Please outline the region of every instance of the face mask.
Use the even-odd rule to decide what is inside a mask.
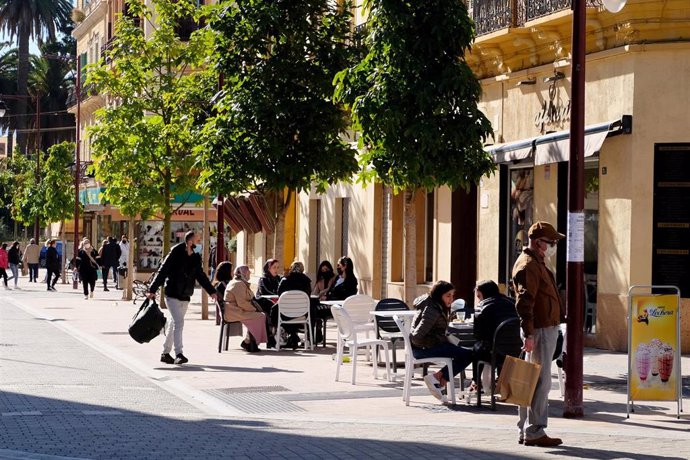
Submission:
[[[342,275],[343,273],[343,269],[339,267],[337,267],[337,269],[338,275]]]
[[[550,257],[557,253],[557,246],[555,243],[553,246],[549,245],[547,245],[547,247],[545,251],[545,257]]]
[[[88,250],[89,249],[91,248],[91,245],[87,243],[87,244],[84,245],[84,248]]]

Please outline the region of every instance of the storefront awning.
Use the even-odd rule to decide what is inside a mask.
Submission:
[[[261,232],[270,233],[274,233],[275,225],[263,196],[257,193],[249,193],[244,195],[228,197],[224,200],[224,218],[226,222],[235,233],[244,231],[248,233],[257,233]]]
[[[499,164],[524,160],[533,156],[535,165],[541,165],[569,160],[570,148],[570,132],[564,130],[529,139],[488,147],[487,151],[493,156],[495,163]],[[585,128],[585,157],[590,157],[598,153],[606,138],[621,134],[630,134],[632,130],[632,115],[624,115],[621,119],[587,126]]]

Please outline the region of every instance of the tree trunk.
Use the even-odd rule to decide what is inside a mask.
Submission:
[[[18,50],[17,73],[17,95],[22,96],[27,96],[28,92],[29,58],[29,44],[30,38],[28,25],[20,25],[18,35]],[[28,133],[22,131],[28,127],[28,121],[29,117],[25,116],[16,117],[17,137],[17,143],[21,153],[27,157],[27,149]],[[23,115],[28,113],[28,99],[24,97],[20,97],[17,101],[17,114]]]
[[[407,188],[404,193],[404,234],[405,250],[404,265],[405,263],[404,278],[405,301],[408,305],[412,305],[413,301],[417,295],[416,244],[416,215],[415,190]]]
[[[292,190],[285,192],[277,193],[275,214],[276,216],[276,222],[274,236],[274,249],[273,258],[278,259],[285,270],[291,261],[284,260],[285,234],[285,221],[287,209],[288,209],[292,198]]]
[[[129,251],[126,264],[127,264],[127,276],[125,280],[125,288],[123,292],[123,300],[127,301],[132,300],[133,288],[133,282],[135,274],[134,266],[135,260],[135,248],[134,244],[135,238],[135,217],[129,216],[128,233]]]
[[[204,195],[203,229],[202,234],[203,242],[202,266],[205,274],[209,274],[209,241],[210,237],[208,217],[209,203],[208,195]],[[208,299],[208,295],[206,291],[202,289],[202,308],[201,310],[202,320],[208,320],[209,312]]]
[[[163,213],[164,215],[163,242],[163,251],[162,253],[166,258],[170,250],[171,223],[172,209],[172,200],[173,198],[171,190],[170,171],[166,171],[164,182],[164,191],[166,198],[166,205]],[[160,307],[164,309],[166,308],[164,291],[164,287],[161,285]]]
[[[65,219],[62,219],[60,229],[61,227],[61,240],[62,244],[63,252],[61,263],[61,272],[62,284],[67,284],[67,271],[65,268],[66,264],[65,263],[67,256],[67,249],[65,237],[65,230],[64,232],[65,224]],[[36,243],[39,244],[38,240]]]

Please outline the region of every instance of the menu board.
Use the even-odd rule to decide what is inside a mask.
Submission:
[[[680,370],[678,326],[679,318],[679,300],[677,295],[632,295],[630,301],[630,327],[629,374],[628,372],[630,400],[663,401],[671,401],[679,399]]]
[[[652,270],[652,284],[676,286],[681,290],[681,297],[690,298],[690,144],[656,144],[654,160],[653,243]]]

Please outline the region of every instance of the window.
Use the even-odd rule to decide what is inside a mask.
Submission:
[[[340,253],[337,258],[343,257],[348,255],[348,244],[349,232],[348,228],[349,224],[349,210],[350,198],[336,198],[336,247]]]
[[[254,268],[255,264],[255,234],[245,231],[246,239],[245,237],[246,243],[246,252],[245,262],[248,267],[253,274],[255,272]]]
[[[309,213],[310,218],[309,223],[309,247],[312,251],[309,258],[313,262],[314,271],[316,271],[321,261],[321,224],[322,220],[321,207],[321,199],[315,199],[310,201],[309,204],[310,208]]]
[[[390,265],[391,271],[390,280],[393,282],[401,282],[405,279],[403,277],[404,243],[404,196],[402,192],[395,195],[391,195],[390,209],[391,221],[391,248]]]
[[[193,17],[187,17],[179,19],[176,29],[176,33],[180,40],[185,41],[189,40],[193,32],[205,26],[204,22],[196,22]],[[204,6],[204,0],[197,0],[197,7]]]
[[[424,282],[430,283],[434,281],[433,274],[434,250],[434,236],[435,192],[431,191],[426,194],[426,203],[424,220],[425,224],[425,242],[424,249],[425,253],[424,258]]]

